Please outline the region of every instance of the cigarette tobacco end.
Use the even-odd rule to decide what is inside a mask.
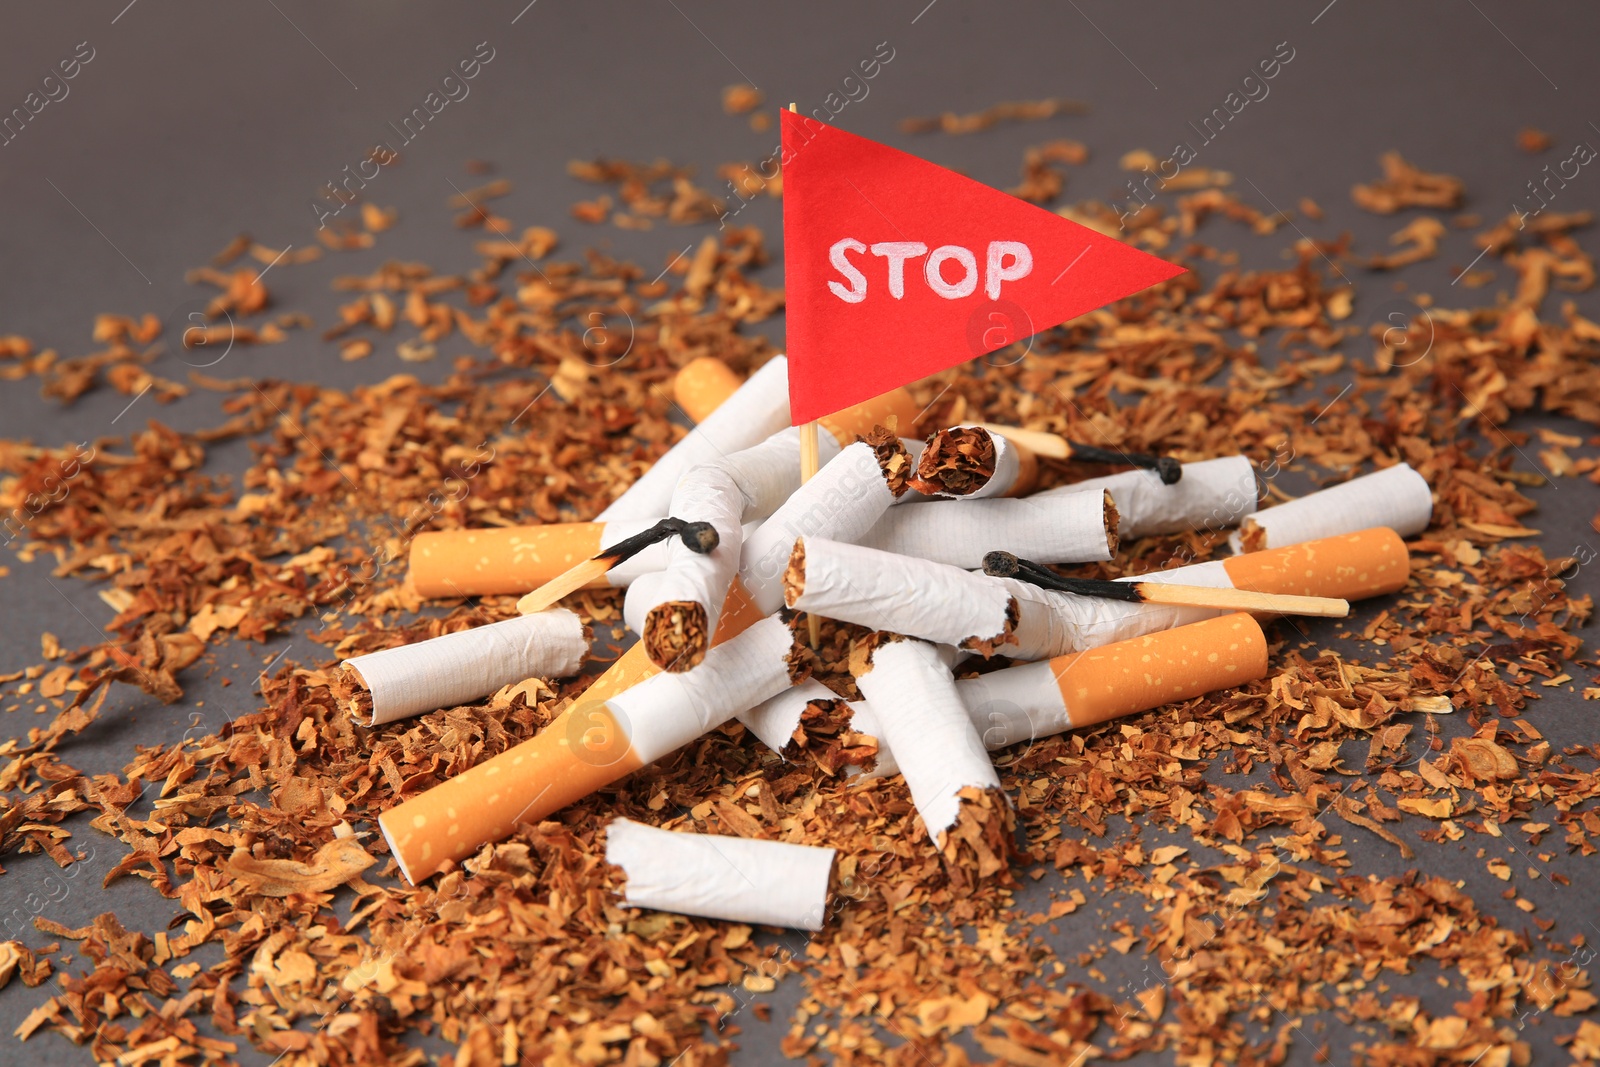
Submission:
[[[1011,577],[1016,576],[1020,568],[1019,561],[1015,555],[1004,551],[991,551],[983,556],[983,571],[990,576]]]

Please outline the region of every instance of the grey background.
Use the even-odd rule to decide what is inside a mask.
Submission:
[[[308,311],[319,325],[283,345],[235,350],[215,373],[354,385],[405,371],[433,381],[466,342],[448,341],[432,364],[401,364],[389,350],[352,365],[315,337],[336,318],[329,279],[399,257],[453,272],[475,264],[471,235],[454,230],[445,197],[480,180],[464,172],[465,159],[490,159],[515,188],[493,208],[520,226],[553,226],[570,254],[591,243],[645,264],[664,265],[705,227],[627,231],[575,223],[567,206],[598,191],[566,176],[567,160],[603,156],[694,164],[709,187],[717,164],[765,158],[777,140],[720,111],[720,88],[748,79],[775,105],[793,100],[809,111],[885,40],[895,56],[838,122],[998,186],[1014,184],[1024,147],[1060,136],[1083,140],[1094,157],[1071,174],[1064,200],[1116,198],[1124,189],[1116,158],[1137,147],[1163,155],[1285,40],[1296,58],[1196,161],[1235,173],[1234,192],[1265,210],[1313,197],[1328,213],[1263,239],[1214,221],[1201,239],[1241,251],[1246,266],[1273,266],[1300,231],[1322,239],[1353,232],[1358,252],[1375,254],[1408,217],[1374,218],[1350,204],[1350,184],[1377,176],[1379,153],[1397,147],[1416,164],[1467,179],[1470,209],[1493,221],[1579,139],[1598,143],[1593,7],[1496,2],[1373,4],[1350,0],[1190,5],[933,3],[761,5],[685,0],[624,4],[513,0],[458,9],[442,5],[316,4],[277,0],[221,6],[116,0],[110,3],[12,6],[0,37],[0,112],[8,112],[83,40],[96,50],[62,101],[50,104],[0,155],[0,333],[21,333],[69,358],[96,350],[89,331],[96,312],[169,314],[205,291],[182,281],[241,229],[276,247],[313,241],[312,197],[380,139],[482,41],[496,50],[466,99],[448,106],[366,190],[375,204],[400,207],[400,222],[370,250],[272,270],[266,279],[279,306]],[[220,422],[216,395],[202,392],[165,408],[102,388],[66,408],[39,399],[32,379],[0,391],[0,436],[57,446],[140,427],[151,416],[186,430]],[[123,846],[84,829],[95,855],[52,901],[36,894],[54,865],[42,857],[6,857],[0,914],[23,909],[73,926],[106,909],[152,933],[176,910],[134,879],[98,889]],[[96,641],[110,614],[87,582],[49,579],[49,562],[22,565],[5,552],[12,574],[0,580],[0,672],[39,662],[38,631],[49,628],[69,647]],[[184,677],[190,703],[167,708],[120,686],[102,724],[65,747],[63,758],[91,773],[120,769],[136,744],[170,740],[256,706],[250,694],[196,679]],[[1084,100],[1091,113],[959,137],[901,135],[899,119],[1046,95]],[[1588,525],[1600,495],[1588,481],[1567,479],[1534,492],[1546,553],[1562,556],[1600,541]],[[1557,858],[1574,889],[1526,879],[1511,855],[1516,886],[1564,936],[1595,927],[1594,865]],[[1471,834],[1459,847],[1421,845],[1419,862],[1466,883],[1485,911],[1543,941],[1471,853],[1484,841]],[[0,1062],[84,1063],[87,1053],[47,1033],[20,1047],[8,1033],[48,992],[13,986],[0,995]],[[1412,292],[1433,292],[1445,304],[1483,304],[1512,281],[1502,269],[1493,288],[1459,296],[1449,284],[1476,255],[1468,230],[1451,230],[1441,256],[1404,273]],[[1529,714],[1554,744],[1592,741],[1592,712],[1572,693],[1549,690]],[[770,1026],[741,1011],[743,1063],[771,1062],[801,988],[790,980],[776,992]],[[1290,1055],[1306,1064],[1325,1041],[1335,1064],[1372,1036],[1328,1017],[1304,1020]],[[1105,922],[1128,914],[1091,894],[1091,907],[1061,921],[1052,943],[1065,957],[1104,938]],[[1392,874],[1410,868],[1389,846],[1341,825],[1359,873]],[[220,656],[224,665],[324,656],[322,647],[288,636]],[[1422,971],[1394,985],[1441,1013],[1466,994]],[[1358,283],[1357,321],[1381,321],[1390,280],[1345,268]],[[1550,1039],[1576,1021],[1536,1017],[1526,1027],[1538,1064],[1568,1061]],[[1140,956],[1103,959],[1113,996],[1146,983]],[[1587,168],[1552,209],[1593,208],[1600,183]],[[762,198],[741,213],[781,249],[778,205]],[[1526,124],[1551,132],[1557,147],[1539,158],[1517,152],[1513,136]],[[248,455],[240,443],[213,449],[215,470],[240,470]],[[0,716],[0,736],[19,734],[43,720],[18,710]],[[1054,876],[1022,901],[1024,913],[1040,906]],[[184,367],[168,361],[157,372],[181,378]],[[1535,470],[1535,447],[1517,465]],[[1593,293],[1577,302],[1596,315]],[[778,284],[781,259],[764,276]],[[1578,590],[1597,586],[1585,569]]]

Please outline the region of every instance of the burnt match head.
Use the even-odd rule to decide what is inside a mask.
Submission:
[[[714,550],[720,542],[719,534],[709,522],[698,521],[684,524],[680,532],[683,543],[692,551],[701,554],[708,554]]]
[[[1175,457],[1164,456],[1157,459],[1155,468],[1163,484],[1168,485],[1176,484],[1182,477],[1182,465]]]
[[[983,558],[983,568],[985,573],[992,576],[1007,577],[1014,577],[1019,573],[1020,567],[1018,558],[1011,553],[997,550],[987,553]]]

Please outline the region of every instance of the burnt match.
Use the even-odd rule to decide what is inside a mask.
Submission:
[[[1044,566],[1003,551],[993,551],[984,556],[984,572],[992,576],[1016,579],[1048,590],[1135,603],[1163,604],[1276,614],[1339,618],[1348,616],[1349,606],[1345,599],[1261,593],[1238,589],[1175,584],[1153,581],[1118,581],[1064,577]]]
[[[518,600],[518,613],[529,614],[548,608],[572,592],[600,578],[614,567],[648,547],[677,535],[692,552],[707,554],[716,549],[720,539],[714,527],[708,522],[686,522],[680,519],[668,517],[639,533],[620,541],[592,557],[581,562]]]

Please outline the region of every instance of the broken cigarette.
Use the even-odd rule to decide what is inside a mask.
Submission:
[[[1002,498],[973,501],[937,500],[889,510],[860,538],[834,537],[890,552],[922,558],[965,569],[979,569],[985,550],[998,546],[1024,557],[1048,563],[1105,562],[1113,557],[1119,540],[1119,514],[1110,493],[1042,494],[1013,499]]]
[[[596,518],[602,522],[629,519],[648,519],[653,522],[670,513],[670,501],[681,475],[692,467],[752,446],[789,425],[788,384],[785,358],[777,355],[753,374],[738,390],[674,445]]]
[[[674,378],[673,388],[675,401],[691,421],[697,424],[702,423],[737,391],[741,383],[739,376],[722,360],[714,356],[701,356],[685,364]]]
[[[535,822],[668,753],[792,685],[790,630],[780,619],[771,616],[706,653],[704,669],[684,674],[655,674],[616,695],[586,693],[534,737],[382,813],[379,825],[404,875],[412,884],[512,833],[520,822]]]
[[[955,685],[973,725],[989,752],[1192,698],[1212,691],[1239,686],[1266,676],[1268,647],[1260,625],[1247,613],[1234,613],[1039,662],[1024,664],[956,681]],[[851,701],[850,729],[880,739],[874,763],[866,776],[881,777],[899,773],[899,764],[869,701]]]
[[[1011,846],[1013,815],[985,746],[960,697],[944,654],[932,644],[879,632],[860,640],[852,651],[852,668],[864,698],[873,706],[881,736],[896,759],[931,840],[943,856],[954,882],[970,884],[973,875],[983,879],[1005,870]]]
[[[1376,527],[1388,527],[1404,538],[1425,531],[1432,517],[1432,492],[1424,478],[1405,462],[1393,466],[1264,510],[1245,519],[1229,541],[1235,552],[1255,552]]]
[[[818,537],[797,539],[784,578],[785,601],[790,608],[856,624],[877,631],[887,631],[989,655],[1010,653],[1008,646],[1016,620],[1017,604],[1005,583],[952,566]]]
[[[836,850],[783,842],[663,830],[620,818],[609,823],[606,830],[606,861],[621,868],[626,876],[624,898],[626,905],[736,922],[820,931],[827,914],[828,891]]]
[[[589,636],[580,618],[571,611],[558,609],[511,619],[347,659],[343,664],[371,694],[371,726],[444,708],[459,706],[531,677],[556,678],[577,674],[589,649]]]
[[[911,488],[929,496],[975,499],[1021,496],[1032,492],[1038,481],[1038,462],[1034,451],[1008,437],[981,426],[959,426],[936,432],[929,438],[910,483]]]
[[[1118,533],[1122,539],[1231,527],[1257,508],[1258,492],[1254,467],[1245,456],[1232,456],[1184,464],[1182,480],[1166,485],[1155,471],[1134,470],[1099,478],[1090,479],[1034,494],[1030,499],[1035,502],[1073,493],[1098,490],[1110,491],[1119,517]]]
[[[671,500],[677,513],[708,523],[719,535],[719,545],[709,553],[699,554],[677,545],[670,547],[664,569],[639,579],[630,589],[625,605],[627,622],[639,635],[652,664],[672,672],[689,671],[701,661],[717,625],[725,594],[738,572],[742,540],[741,516],[745,497],[736,479],[723,467],[715,463],[698,466],[685,474]]]

